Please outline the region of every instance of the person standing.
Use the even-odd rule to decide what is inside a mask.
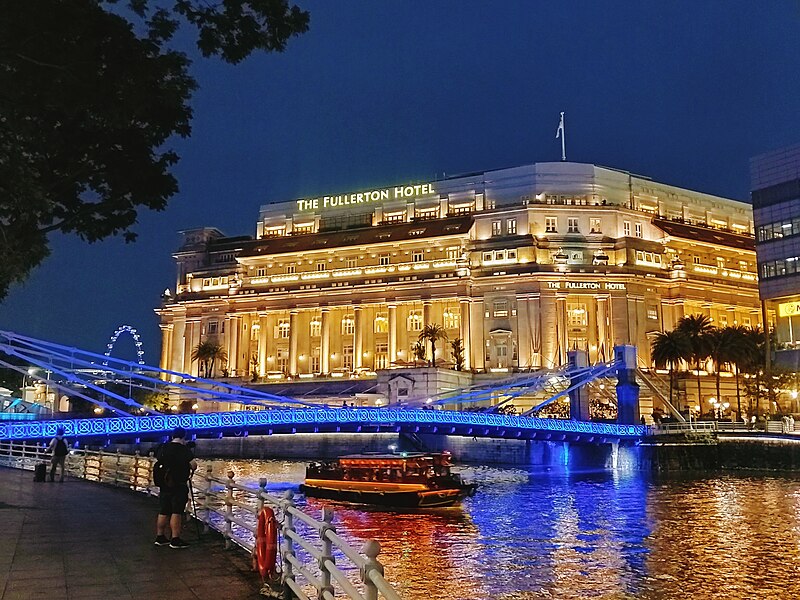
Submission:
[[[47,450],[51,455],[51,466],[49,476],[49,480],[53,483],[57,466],[60,466],[60,476],[59,483],[64,481],[66,455],[68,455],[68,447],[67,442],[64,436],[65,431],[63,427],[59,427],[54,438],[49,443]]]
[[[159,546],[167,545],[175,549],[182,549],[189,546],[180,536],[182,528],[182,519],[189,496],[188,481],[197,464],[190,449],[186,446],[186,432],[183,428],[179,427],[172,432],[171,441],[160,448],[157,454],[158,461],[155,468],[160,470],[159,479],[156,483],[159,487],[159,513],[157,519],[157,536],[154,543]],[[168,528],[171,535],[170,539],[166,536]]]

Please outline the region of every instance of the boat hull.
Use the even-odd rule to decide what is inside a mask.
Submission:
[[[397,508],[428,508],[452,506],[474,492],[474,486],[466,486],[459,488],[435,490],[399,491],[362,490],[335,488],[314,485],[301,484],[300,489],[306,496],[343,502]]]

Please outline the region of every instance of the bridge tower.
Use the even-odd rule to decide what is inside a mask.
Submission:
[[[570,419],[584,421],[590,421],[589,406],[589,393],[588,386],[584,385],[574,387],[569,393],[570,401]],[[574,372],[580,369],[584,369],[588,367],[588,353],[584,350],[576,350],[568,351],[567,358],[570,372]],[[577,381],[570,380],[570,387],[576,386]]]
[[[618,382],[616,387],[618,416],[617,421],[622,424],[639,424],[640,420],[639,399],[639,386],[636,380],[636,347],[631,345],[614,346],[614,354],[617,365],[617,378]]]

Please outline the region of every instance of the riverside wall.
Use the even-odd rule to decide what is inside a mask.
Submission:
[[[497,439],[441,435],[420,435],[410,436],[394,433],[350,433],[298,434],[197,439],[196,454],[202,458],[235,458],[316,460],[363,452],[391,452],[390,446],[396,446],[397,451],[450,451],[458,463],[565,467],[576,469],[614,469],[666,472],[751,469],[755,470],[800,471],[800,439],[737,436],[732,438],[711,436],[688,438],[682,436],[651,438],[638,445],[612,444],[572,444],[565,442]],[[124,452],[139,451],[145,455],[154,445],[144,444],[140,446],[117,446]]]

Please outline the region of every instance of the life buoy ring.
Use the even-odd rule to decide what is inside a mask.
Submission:
[[[256,531],[256,538],[254,548],[254,567],[259,573],[263,581],[271,579],[276,575],[277,539],[277,534],[278,526],[274,511],[269,507],[264,506],[258,515]]]

